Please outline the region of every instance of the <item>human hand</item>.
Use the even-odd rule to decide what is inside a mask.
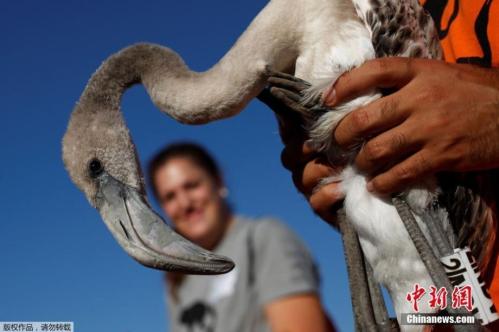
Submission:
[[[343,197],[339,189],[339,183],[335,182],[319,186],[320,181],[326,177],[337,174],[341,171],[341,167],[334,167],[329,164],[307,144],[308,136],[304,130],[302,117],[310,113],[303,104],[299,102],[300,96],[292,93],[292,89],[297,93],[308,86],[306,82],[298,80],[292,76],[279,73],[275,73],[269,80],[270,87],[263,91],[258,98],[274,111],[278,119],[280,135],[284,145],[281,155],[282,164],[292,173],[292,178],[296,187],[307,199],[315,213],[329,223],[335,224],[336,218],[336,211],[341,205]],[[297,84],[292,88],[282,86],[293,82]]]
[[[288,135],[289,131],[283,130],[281,125],[281,130],[284,146],[281,155],[282,164],[291,172],[294,185],[306,198],[311,207],[316,214],[324,220],[333,225],[336,225],[336,212],[341,207],[344,196],[340,189],[340,180],[325,184],[321,184],[321,181],[328,177],[338,175],[342,170],[344,166],[334,166],[328,163],[325,157],[313,150],[307,142],[308,137],[299,135],[293,136]],[[292,128],[297,123],[292,123],[287,119],[281,119],[280,122],[286,124],[286,129]],[[291,137],[287,140],[284,140],[285,137]]]
[[[452,171],[461,172],[495,168],[499,166],[499,71],[495,69],[486,69],[468,65],[450,64],[435,60],[400,58],[385,58],[370,61],[340,77],[331,89],[324,94],[324,104],[332,107],[364,93],[374,88],[391,89],[396,91],[352,112],[341,121],[334,133],[335,141],[345,149],[360,141],[367,140],[356,157],[355,162],[358,168],[371,176],[367,189],[382,194],[387,194],[402,190],[407,186],[423,177],[441,171]]]

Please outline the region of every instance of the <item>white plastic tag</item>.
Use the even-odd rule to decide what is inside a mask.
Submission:
[[[440,259],[443,264],[450,281],[454,287],[471,286],[473,303],[472,308],[472,312],[482,325],[486,325],[498,319],[499,319],[499,316],[487,290],[485,283],[481,278],[478,266],[468,247],[455,249],[453,254],[443,257]]]

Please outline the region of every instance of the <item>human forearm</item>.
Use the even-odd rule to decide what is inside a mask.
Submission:
[[[275,332],[301,332],[306,331],[331,332],[335,331],[334,327],[324,312],[321,305],[319,297],[314,294],[298,294],[280,298],[271,302],[265,306],[265,313],[272,331]]]

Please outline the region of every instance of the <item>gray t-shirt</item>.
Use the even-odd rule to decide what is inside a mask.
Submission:
[[[264,305],[278,298],[299,293],[318,293],[319,279],[316,267],[308,251],[297,237],[285,226],[274,220],[249,221],[239,217],[214,252],[230,257],[237,263],[233,271],[223,275],[213,276],[202,276],[192,275],[186,276],[177,292],[177,302],[168,295],[169,318],[171,332],[259,332],[270,331],[262,310]]]

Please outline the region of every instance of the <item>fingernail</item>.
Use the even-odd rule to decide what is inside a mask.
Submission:
[[[369,192],[373,192],[374,191],[374,187],[372,182],[371,181],[367,183],[366,187]]]
[[[323,93],[323,103],[328,105],[329,106],[333,106],[336,101],[336,90],[333,84],[328,90],[327,89],[324,95]]]

